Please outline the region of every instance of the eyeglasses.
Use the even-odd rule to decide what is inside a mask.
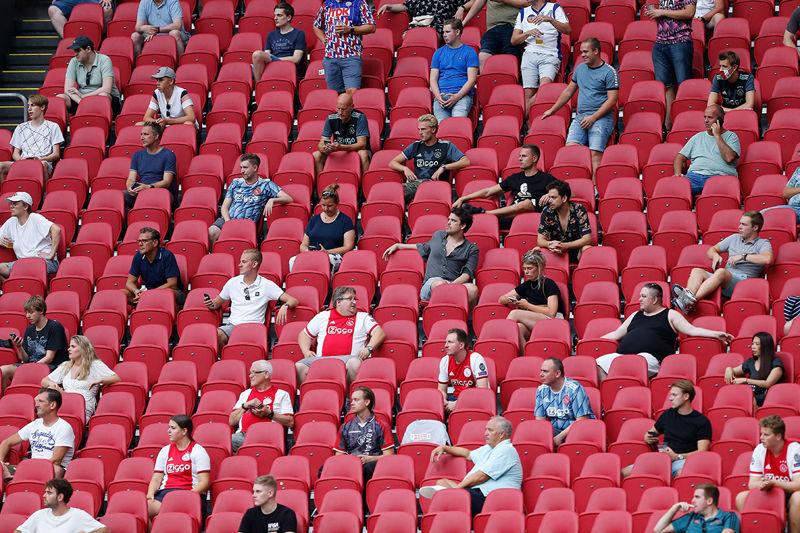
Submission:
[[[358,298],[354,296],[350,296],[352,297],[346,297],[338,299],[341,301],[349,301],[347,300],[354,301],[358,301]]]
[[[250,301],[251,297],[250,299],[249,288],[247,287],[244,288],[244,293],[245,299],[246,301]]]
[[[150,238],[148,239],[139,239],[136,241],[140,244],[145,244],[148,242],[155,240],[156,239]]]
[[[166,113],[167,117],[169,116],[170,112],[170,103],[167,103],[166,106]]]
[[[86,77],[85,85],[90,85],[91,81],[91,73],[93,69],[94,68],[91,68],[87,70]]]
[[[267,370],[255,371],[250,370],[249,373],[250,374],[256,374],[265,373],[266,371]]]

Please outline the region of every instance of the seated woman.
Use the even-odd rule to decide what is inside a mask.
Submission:
[[[784,367],[780,358],[775,357],[775,347],[773,338],[769,333],[759,332],[754,335],[751,345],[752,357],[747,359],[739,366],[726,368],[724,379],[727,384],[749,384],[753,389],[756,408],[764,403],[768,388],[780,381],[784,373]]]
[[[86,422],[95,413],[99,391],[101,386],[113,384],[121,380],[120,376],[113,372],[105,363],[98,359],[95,349],[90,339],[81,335],[73,335],[68,348],[69,359],[60,365],[50,374],[42,379],[42,386],[55,389],[64,392],[81,394],[85,400]]]
[[[329,253],[332,272],[337,271],[342,259],[342,255],[354,249],[355,243],[355,229],[351,218],[338,210],[339,205],[338,184],[331,184],[322,191],[320,201],[322,212],[318,215],[312,216],[308,223],[299,249],[301,253],[311,250],[319,250]],[[291,272],[297,255],[289,259],[289,268]]]
[[[190,490],[196,492],[202,496],[210,487],[210,457],[203,447],[192,440],[193,423],[190,417],[186,415],[180,414],[172,417],[167,430],[170,443],[161,449],[156,459],[154,472],[147,491],[148,513],[151,519],[159,513],[162,501],[167,493],[177,490]]]
[[[520,350],[520,356],[524,351],[524,346],[530,336],[536,322],[543,319],[562,318],[564,315],[560,299],[561,293],[556,283],[544,275],[546,259],[539,249],[526,252],[522,260],[524,282],[498,299],[499,303],[513,308],[506,318],[517,322],[519,332]]]

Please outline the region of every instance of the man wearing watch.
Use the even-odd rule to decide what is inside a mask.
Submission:
[[[246,433],[250,426],[259,422],[274,421],[282,425],[286,428],[292,428],[294,424],[292,402],[287,392],[271,384],[272,367],[271,363],[265,360],[257,360],[252,363],[249,373],[250,388],[241,393],[229,417],[229,424],[238,430],[232,435],[232,447],[234,454],[245,441]]]
[[[693,384],[687,380],[678,380],[672,384],[668,397],[672,407],[663,412],[654,425],[644,436],[644,441],[651,446],[657,447],[660,435],[664,435],[663,446],[659,447],[659,452],[667,454],[672,461],[672,474],[675,478],[680,474],[685,462],[686,457],[699,451],[710,451],[712,432],[711,424],[708,418],[699,412],[694,410],[691,403],[695,396],[695,390]],[[622,470],[622,476],[627,478],[632,472],[633,465],[629,465]]]

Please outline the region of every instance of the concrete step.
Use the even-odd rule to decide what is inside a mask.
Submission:
[[[46,68],[49,66],[49,62],[53,54],[50,52],[12,52],[7,55],[5,64],[7,68],[11,69],[20,68],[36,68],[41,67]]]
[[[47,69],[35,68],[17,68],[0,70],[0,86],[4,87],[9,86],[19,86],[23,87],[40,86],[44,81]]]
[[[56,35],[56,33],[49,18],[46,17],[42,18],[18,18],[15,22],[17,35],[42,34],[47,35],[49,34]]]
[[[35,34],[15,35],[13,45],[14,51],[21,52],[27,52],[50,51],[51,53],[55,51],[60,40],[55,32],[51,34]]]

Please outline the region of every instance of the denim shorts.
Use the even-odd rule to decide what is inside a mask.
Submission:
[[[351,57],[349,58],[323,58],[323,66],[325,74],[325,78],[328,88],[334,90],[338,93],[343,93],[349,88],[354,88],[358,89],[361,87],[362,69],[362,57]]]
[[[587,130],[580,127],[580,121],[588,115],[582,114],[577,114],[569,129],[566,141],[566,144],[573,143],[588,146],[592,150],[598,152],[603,152],[606,146],[614,125],[614,118],[612,113],[598,120]]]
[[[52,5],[59,9],[68,20],[74,7],[79,4],[86,3],[92,3],[99,4],[99,0],[79,0],[56,0]]]
[[[453,117],[466,117],[468,116],[473,104],[473,96],[467,95],[463,97],[450,108],[446,109],[441,106],[437,100],[433,99],[433,113],[440,122],[446,118]],[[443,97],[452,93],[442,93]]]
[[[499,54],[509,54],[519,56],[524,45],[511,45],[510,41],[514,28],[513,24],[499,24],[485,32],[480,41],[480,52],[492,55]]]
[[[726,288],[722,288],[722,295],[727,298],[731,297],[735,286],[738,282],[748,278],[748,276],[743,274],[739,274],[731,272],[732,277],[732,281],[730,285]]]
[[[547,78],[554,80],[559,71],[560,63],[557,57],[544,54],[539,54],[527,53],[522,56],[521,64],[522,84],[524,88],[539,88],[541,78]]]
[[[692,77],[693,43],[690,41],[671,44],[665,44],[655,43],[652,50],[652,56],[656,81],[662,82],[667,88],[675,86]]]
[[[444,279],[440,277],[430,277],[422,286],[420,292],[420,300],[430,300],[432,292],[432,286],[433,282]]]

